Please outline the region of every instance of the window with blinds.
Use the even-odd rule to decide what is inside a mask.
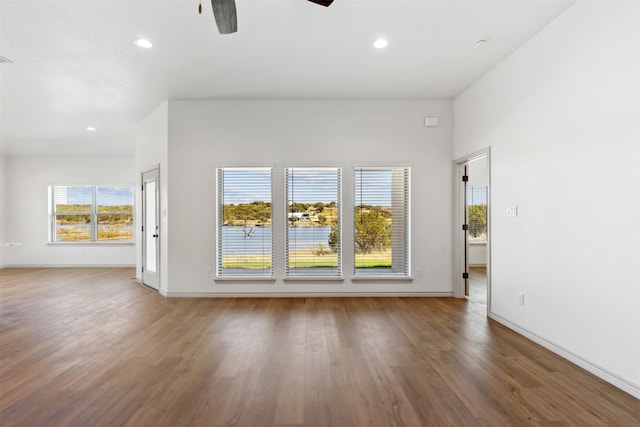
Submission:
[[[322,276],[339,277],[341,273],[341,241],[340,220],[341,168],[286,168],[287,219],[286,248],[286,276]]]
[[[218,277],[231,276],[273,276],[272,259],[272,170],[268,168],[217,168],[218,234],[217,271]]]
[[[410,169],[405,167],[394,167],[390,168],[354,168],[354,246],[355,276],[408,276],[410,270],[409,259],[409,187]]]
[[[133,186],[129,185],[122,186],[49,186],[50,197],[51,229],[50,242],[133,242]]]
[[[469,229],[469,240],[477,242],[487,242],[487,186],[475,185],[470,185],[467,189],[467,202]]]

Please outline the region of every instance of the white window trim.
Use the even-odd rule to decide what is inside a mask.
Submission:
[[[240,282],[244,283],[261,282],[267,282],[272,283],[276,281],[276,279],[274,275],[268,276],[243,276],[239,275],[237,276],[217,276],[213,279],[216,283],[231,282]]]
[[[350,280],[353,282],[369,282],[373,281],[380,282],[386,281],[391,282],[413,282],[414,276],[398,275],[389,274],[385,276],[381,275],[372,275],[366,276],[364,275],[352,276]]]
[[[283,278],[283,282],[298,282],[302,281],[311,282],[326,282],[341,283],[345,281],[344,277],[340,276],[315,276],[309,275],[307,276],[287,276]]]

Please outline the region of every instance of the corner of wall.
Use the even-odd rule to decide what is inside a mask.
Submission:
[[[141,185],[141,176],[143,172],[156,168],[160,169],[160,200],[162,212],[167,212],[169,167],[168,160],[169,116],[169,101],[166,100],[138,122],[136,132],[136,148],[135,152],[136,162],[136,206],[142,206]],[[168,215],[163,215],[161,219],[161,232],[163,237],[161,241],[161,255],[160,288],[166,291],[167,287],[169,240],[168,231]],[[136,278],[141,279],[142,257],[142,236],[140,227],[136,227]],[[141,224],[141,209],[136,209],[135,224]]]
[[[640,151],[639,92],[640,58],[636,47],[640,36],[640,5],[636,2],[615,1],[597,2],[579,1],[455,99],[454,153],[457,157],[491,145],[491,256],[492,312],[519,332],[526,331],[542,342],[555,343],[550,348],[564,357],[571,353],[574,361],[588,361],[590,371],[615,385],[628,384],[640,389],[640,336],[628,334],[628,325],[640,323],[639,296],[640,270],[628,268],[638,264],[640,231],[627,226],[640,216],[640,199],[632,197],[640,191]],[[505,209],[518,205],[518,215],[507,217]],[[519,302],[518,293],[526,294],[526,305]]]

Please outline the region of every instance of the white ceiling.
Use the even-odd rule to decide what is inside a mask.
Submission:
[[[198,0],[126,0],[0,1],[0,6],[0,54],[14,62],[0,65],[0,153],[6,155],[133,154],[136,122],[166,99],[216,98],[269,99],[453,98],[563,12],[573,1],[554,0],[466,1],[450,0],[336,0],[328,9],[303,0],[237,0],[238,34],[218,35],[209,0],[203,0],[203,15],[197,13]],[[138,37],[150,38],[155,47],[144,51],[132,43]],[[376,50],[371,44],[381,35],[390,41],[385,50]],[[473,42],[484,37],[490,41],[484,48],[476,49]],[[90,134],[85,127],[94,125],[98,130]]]

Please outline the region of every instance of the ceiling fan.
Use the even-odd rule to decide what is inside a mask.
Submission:
[[[221,34],[228,34],[237,32],[237,20],[235,0],[211,0],[214,15],[218,29]],[[308,0],[308,1],[327,7],[335,0]],[[203,12],[201,3],[199,6],[199,13]]]

